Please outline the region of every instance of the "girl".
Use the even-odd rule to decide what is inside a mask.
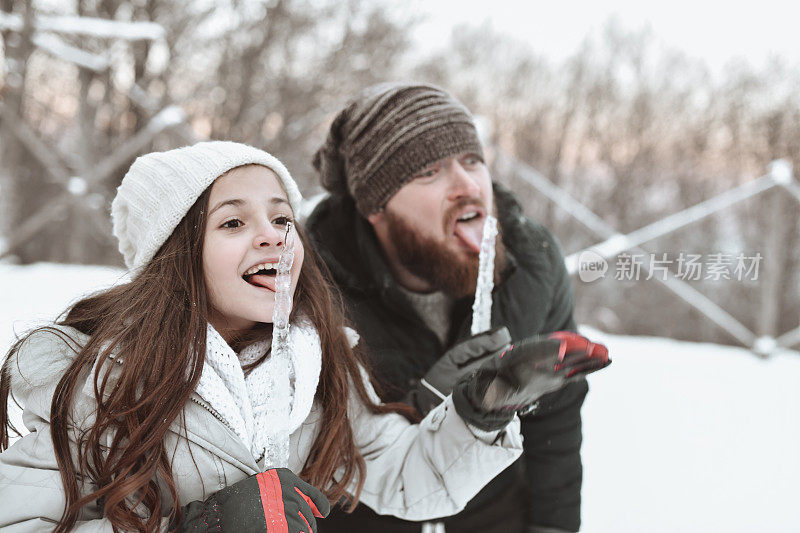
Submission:
[[[0,382],[0,436],[3,448],[8,448],[7,396],[24,405],[24,424],[30,432],[0,454],[0,527],[14,526],[16,530],[137,530],[182,529],[246,531],[283,524],[281,531],[314,530],[314,517],[326,513],[328,500],[362,501],[379,513],[420,520],[456,513],[490,479],[510,465],[522,453],[518,419],[505,416],[500,426],[484,432],[464,422],[448,399],[417,425],[409,423],[401,406],[380,405],[345,331],[342,316],[302,232],[293,223],[301,197],[287,169],[271,155],[248,146],[226,142],[210,142],[138,158],[127,173],[112,205],[113,228],[127,266],[133,269],[132,281],[76,302],[59,323],[29,333],[11,348]],[[276,290],[275,270],[287,237],[295,242],[290,282],[294,297],[289,338],[288,411],[282,417],[271,405],[288,397],[274,398],[270,349]],[[289,434],[289,459],[280,465],[281,433]]]

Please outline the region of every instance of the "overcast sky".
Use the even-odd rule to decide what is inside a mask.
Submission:
[[[556,61],[570,55],[588,34],[597,35],[609,17],[615,16],[623,28],[637,30],[649,24],[656,39],[667,46],[682,49],[691,56],[705,59],[712,69],[718,71],[733,57],[744,58],[757,67],[763,65],[770,54],[781,56],[790,65],[800,65],[800,38],[797,31],[797,22],[800,17],[800,4],[787,0],[760,0],[743,3],[700,0],[645,1],[617,0],[576,1],[448,0],[412,0],[417,12],[428,16],[420,26],[417,36],[434,46],[443,45],[448,39],[453,25],[465,22],[479,24],[490,18],[494,28],[528,42],[536,52]]]

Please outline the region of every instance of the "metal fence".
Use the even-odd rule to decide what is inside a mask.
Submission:
[[[714,214],[771,190],[777,189],[784,191],[800,203],[800,185],[794,178],[791,164],[785,160],[775,160],[769,166],[766,174],[740,186],[724,192],[704,201],[626,234],[620,233],[584,205],[533,168],[513,158],[500,154],[495,164],[500,168],[512,172],[572,216],[594,235],[602,240],[591,246],[569,255],[566,259],[568,271],[573,275],[579,273],[582,258],[589,254],[594,257],[607,259],[623,252],[648,253],[646,243],[698,222]],[[800,326],[777,335],[763,334],[759,336],[702,293],[672,273],[668,272],[662,277],[653,276],[649,278],[662,284],[675,295],[739,341],[741,345],[762,356],[768,355],[780,348],[790,349],[800,343]],[[772,307],[764,310],[764,316],[773,317],[777,315],[777,298],[772,298],[762,304]],[[766,289],[775,294],[777,290],[777,276],[772,276],[765,281],[771,286]],[[650,267],[642,263],[643,270],[649,271]]]

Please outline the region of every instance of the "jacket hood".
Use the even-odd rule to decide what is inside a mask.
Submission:
[[[49,326],[38,330],[29,335],[3,365],[3,371],[9,378],[12,394],[17,401],[24,403],[34,390],[44,388],[54,388],[76,356],[81,347],[89,340],[88,336],[73,328],[61,326]]]
[[[381,254],[379,244],[370,223],[359,214],[352,199],[342,195],[332,195],[320,202],[307,221],[310,236],[314,243],[317,251],[337,281],[344,286],[369,291],[373,290],[380,286],[384,280],[392,277]]]

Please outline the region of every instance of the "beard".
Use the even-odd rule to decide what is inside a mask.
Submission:
[[[475,293],[479,268],[479,253],[470,251],[459,253],[448,248],[434,238],[421,235],[401,216],[388,210],[384,213],[387,221],[388,233],[394,245],[401,263],[412,274],[424,280],[437,289],[455,298],[459,298]],[[496,241],[495,280],[505,262],[505,251],[499,234]],[[454,209],[462,206],[457,204]]]

